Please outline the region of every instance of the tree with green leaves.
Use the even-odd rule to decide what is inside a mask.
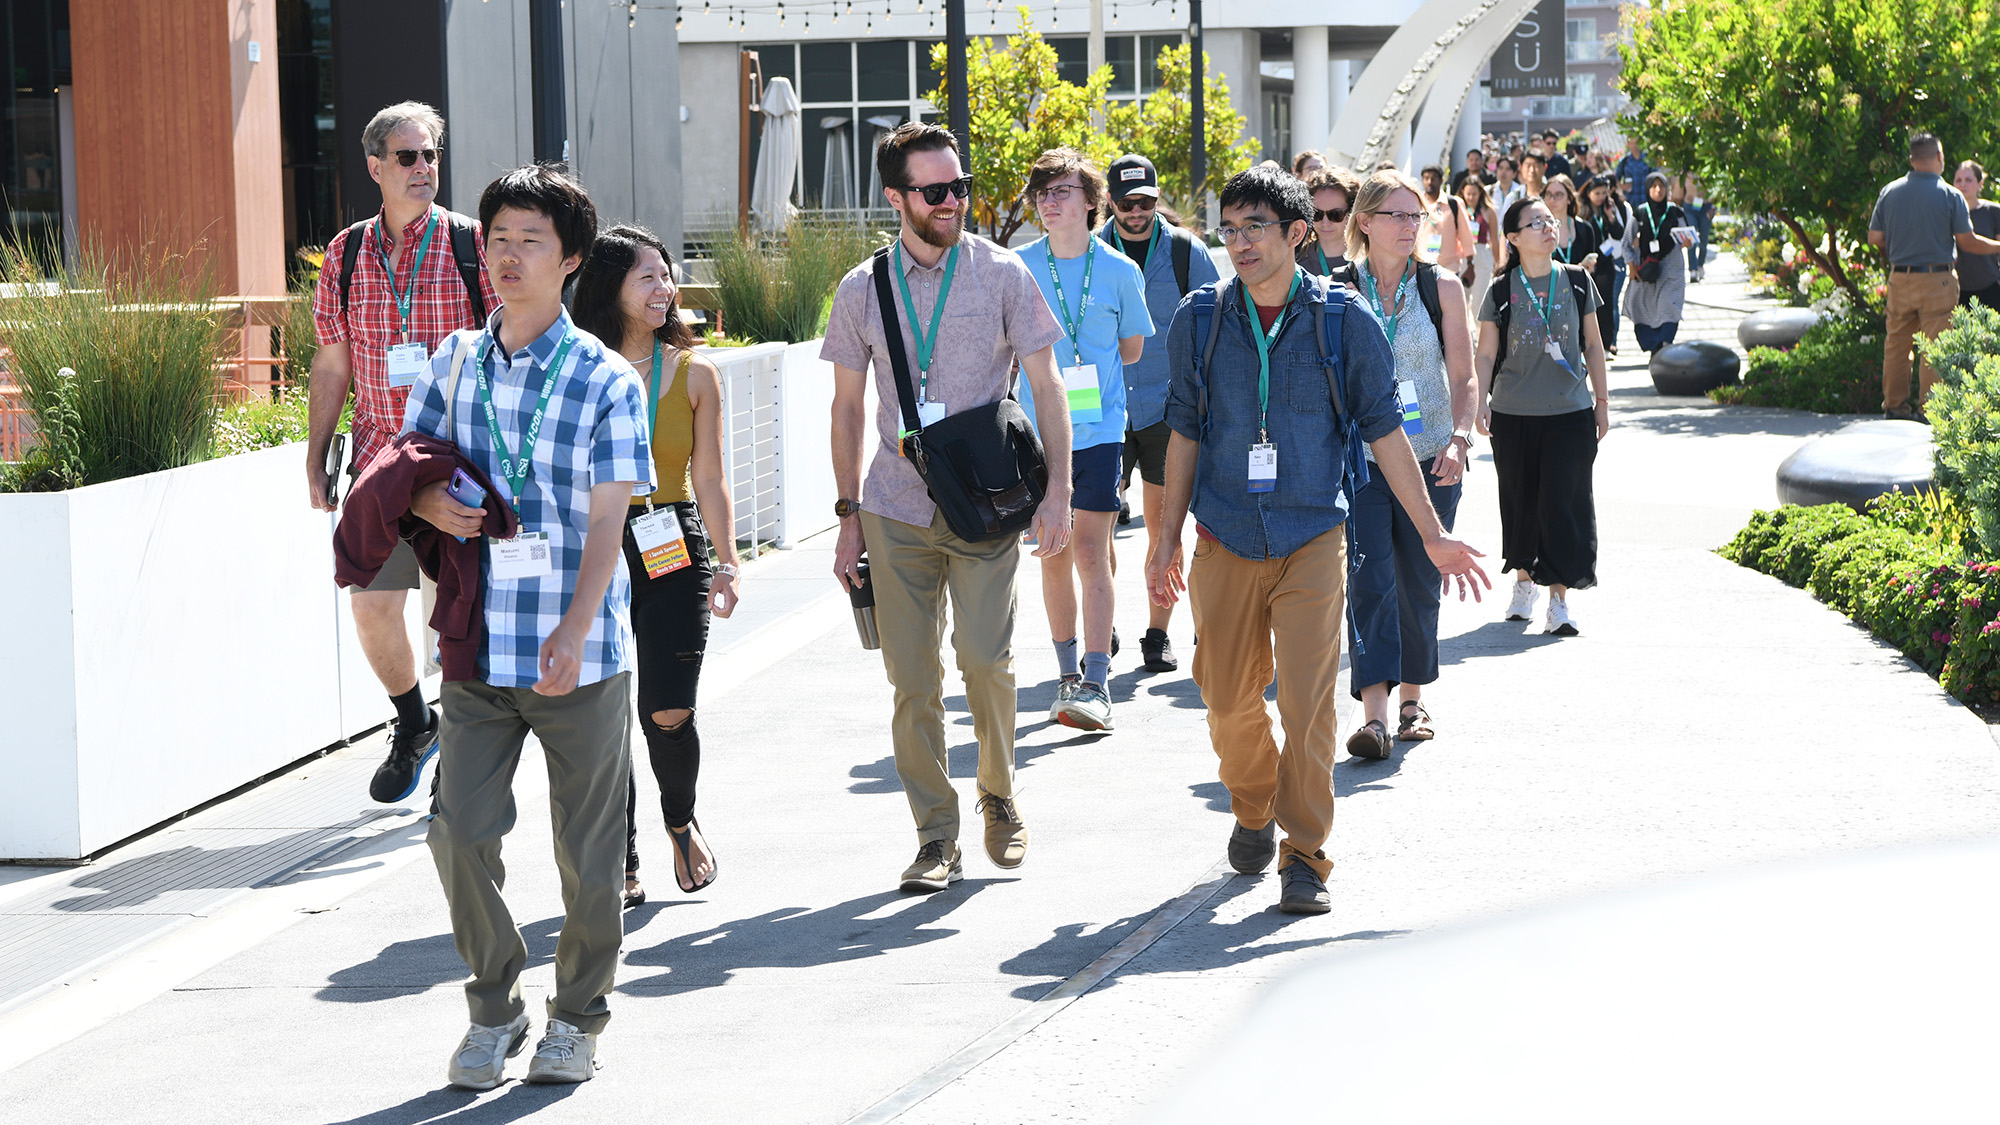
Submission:
[[[1118,151],[1144,153],[1156,166],[1163,197],[1183,214],[1198,214],[1197,202],[1208,192],[1218,192],[1230,177],[1251,167],[1261,148],[1258,140],[1241,137],[1246,118],[1232,108],[1225,76],[1216,73],[1204,52],[1206,178],[1199,193],[1191,190],[1191,45],[1163,47],[1156,63],[1161,87],[1140,102],[1116,104],[1105,113],[1105,131]]]
[[[1845,263],[1876,253],[1866,245],[1867,225],[1880,187],[1907,172],[1908,139],[1918,131],[1937,134],[1950,161],[1991,156],[1996,120],[1980,93],[2000,89],[2000,8],[1986,0],[1650,0],[1625,11],[1630,44],[1622,49],[1621,86],[1633,103],[1619,122],[1657,164],[1690,170],[1719,198],[1738,208],[1776,216],[1816,266],[1862,304],[1865,296]]]

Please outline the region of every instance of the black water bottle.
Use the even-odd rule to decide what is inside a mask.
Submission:
[[[879,650],[880,644],[877,626],[874,591],[870,579],[870,564],[865,558],[857,563],[858,575],[853,586],[848,591],[861,646],[866,650]]]

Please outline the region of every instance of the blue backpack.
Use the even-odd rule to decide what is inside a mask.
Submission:
[[[1345,470],[1352,489],[1359,489],[1371,479],[1359,426],[1346,409],[1344,372],[1340,363],[1343,315],[1349,297],[1344,288],[1321,277],[1306,278],[1336,430],[1345,453]],[[1208,434],[1208,405],[1207,376],[1219,333],[1214,329],[1219,301],[1232,298],[1227,291],[1238,283],[1234,278],[1199,288],[1191,294],[1196,338],[1202,341],[1200,356],[1194,367],[1199,428],[1204,441]]]

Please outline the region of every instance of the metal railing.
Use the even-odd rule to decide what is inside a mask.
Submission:
[[[1599,41],[1565,41],[1565,61],[1615,61],[1619,57],[1616,44]]]
[[[780,393],[785,347],[781,342],[738,348],[701,349],[720,371],[725,425],[723,457],[735,515],[734,538],[746,558],[754,557],[781,537],[783,449],[780,437]]]

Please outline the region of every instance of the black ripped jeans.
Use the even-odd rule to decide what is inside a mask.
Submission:
[[[661,792],[661,805],[666,825],[678,827],[693,820],[701,750],[693,713],[710,624],[708,599],[713,578],[705,529],[694,503],[673,503],[685,535],[691,565],[654,579],[648,578],[627,518],[622,544],[632,584],[630,615],[636,650],[638,718],[647,743],[653,773]],[[628,785],[627,832],[627,871],[638,871],[636,779]],[[690,716],[676,728],[664,729],[652,718],[657,712],[689,710]]]

